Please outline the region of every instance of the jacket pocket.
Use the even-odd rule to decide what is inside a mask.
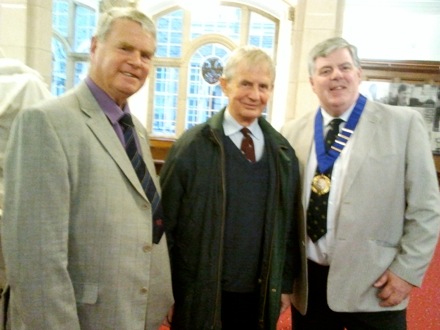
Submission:
[[[392,248],[397,248],[398,246],[398,244],[382,240],[372,240],[376,243],[375,244],[381,247]]]
[[[77,304],[94,304],[97,302],[98,296],[98,286],[97,284],[87,283],[73,283],[75,294],[75,296]]]

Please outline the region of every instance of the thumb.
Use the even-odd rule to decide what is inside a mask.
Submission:
[[[377,288],[379,288],[385,285],[388,279],[388,276],[386,271],[374,284],[373,286]]]

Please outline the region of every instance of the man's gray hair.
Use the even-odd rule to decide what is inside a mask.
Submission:
[[[118,19],[126,19],[135,22],[139,23],[144,31],[151,35],[156,40],[156,28],[154,22],[147,16],[143,13],[136,9],[132,7],[113,7],[105,12],[101,14],[98,23],[97,28],[95,33],[95,37],[100,41],[104,41],[108,35],[111,29],[113,22]]]
[[[275,67],[273,61],[269,55],[265,51],[260,48],[253,46],[246,45],[237,48],[232,52],[225,65],[222,75],[225,80],[230,81],[235,74],[236,68],[240,63],[244,62],[250,66],[255,66],[263,64],[267,65],[270,71],[272,82],[273,83],[275,79]]]
[[[324,41],[318,44],[310,51],[308,61],[308,66],[309,76],[312,76],[315,70],[315,62],[317,58],[321,57],[325,57],[336,50],[341,49],[347,49],[350,53],[353,60],[355,66],[360,69],[361,65],[360,60],[357,53],[357,48],[353,45],[349,43],[344,39],[340,37],[334,37],[336,38],[331,38]]]

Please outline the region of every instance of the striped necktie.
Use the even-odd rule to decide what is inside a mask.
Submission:
[[[159,195],[149,172],[143,159],[138,150],[136,143],[134,125],[130,114],[126,113],[119,121],[123,128],[125,144],[125,148],[128,156],[145,192],[146,195],[152,206],[153,216],[153,242],[157,244],[159,242],[164,230],[163,225],[163,213]]]
[[[241,144],[241,150],[242,152],[245,156],[248,161],[253,163],[256,161],[255,157],[255,153],[253,140],[251,136],[250,135],[250,130],[245,127],[241,129],[241,133],[243,134],[243,138]]]

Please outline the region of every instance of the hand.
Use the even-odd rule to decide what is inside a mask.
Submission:
[[[162,325],[167,327],[171,328],[171,325],[173,317],[174,309],[174,305],[172,305],[168,311],[167,315],[166,316],[162,322]]]
[[[379,288],[378,297],[381,301],[379,305],[383,307],[390,307],[395,306],[399,304],[408,297],[411,291],[414,286],[396,275],[389,270],[388,270],[374,283],[374,287]]]
[[[288,294],[283,294],[281,295],[280,310],[280,315],[289,308],[290,308],[291,304],[290,295]]]

